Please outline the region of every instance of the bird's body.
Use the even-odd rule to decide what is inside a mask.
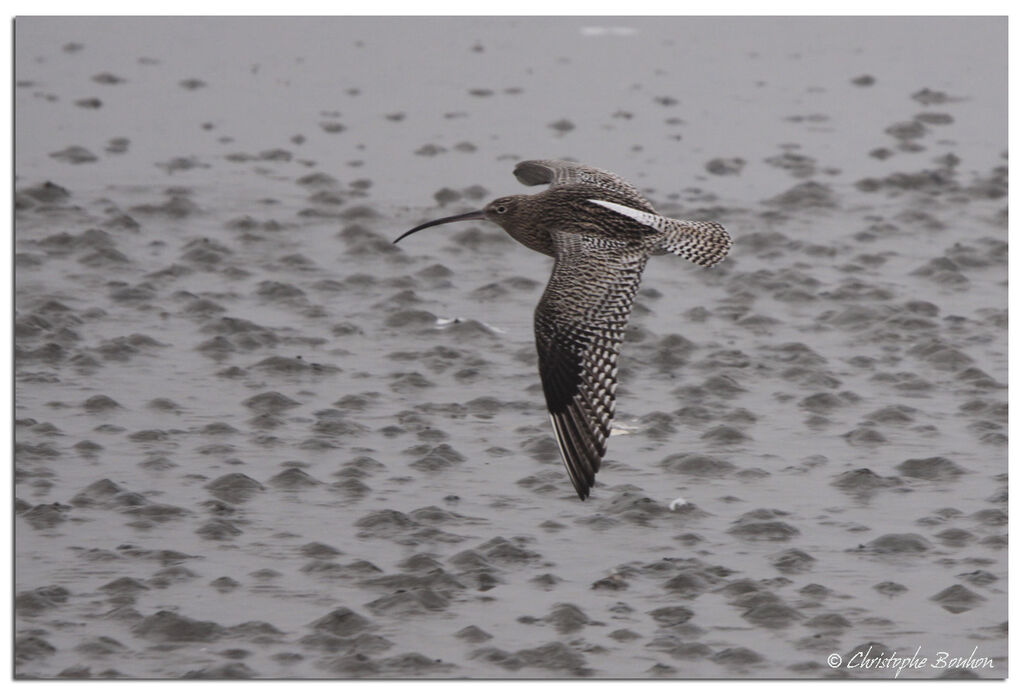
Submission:
[[[428,222],[405,233],[398,240],[423,228],[454,221],[480,219],[496,222],[520,244],[555,259],[552,276],[535,312],[535,330],[540,374],[548,410],[566,469],[580,498],[586,500],[604,454],[614,414],[617,362],[626,327],[644,267],[650,256],[672,252],[703,266],[712,266],[726,256],[732,242],[722,226],[713,222],[689,222],[662,217],[633,185],[608,172],[567,161],[542,160],[520,162],[513,173],[524,185],[550,184],[549,188],[537,194],[498,198],[483,210]]]

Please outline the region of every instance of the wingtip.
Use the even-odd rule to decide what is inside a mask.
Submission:
[[[572,482],[574,489],[581,502],[586,502],[590,496],[591,488],[585,480],[580,480],[578,485],[576,479],[570,477],[570,481]]]
[[[514,176],[521,184],[529,186],[540,185],[546,183],[550,183],[553,179],[553,173],[549,168],[545,167],[542,161],[538,160],[525,160],[517,163],[512,171]]]
[[[594,484],[596,484],[595,474],[600,464],[600,458],[593,460],[588,459],[588,455],[580,449],[581,443],[570,429],[571,419],[549,411],[549,416],[560,451],[563,464],[570,480],[581,501],[586,501]]]

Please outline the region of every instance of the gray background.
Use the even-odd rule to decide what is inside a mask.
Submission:
[[[991,657],[994,668],[905,670],[900,677],[1006,676],[1007,40],[1005,19],[675,18],[18,19],[15,26],[16,268],[16,673],[21,676],[508,677],[893,677],[893,670],[829,669],[826,656],[860,652]],[[479,207],[494,196],[524,191],[509,174],[518,159],[573,157],[638,183],[665,215],[723,221],[737,242],[727,262],[708,272],[667,256],[649,264],[622,359],[616,435],[590,502],[575,501],[550,433],[535,369],[531,314],[551,265],[485,224],[434,229],[391,247],[390,239],[424,219]]]

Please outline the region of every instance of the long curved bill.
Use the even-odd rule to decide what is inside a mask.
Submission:
[[[423,229],[451,222],[471,220],[482,220],[487,219],[483,210],[479,210],[471,212],[442,218],[422,224],[406,232],[396,239],[393,243],[397,244],[399,241],[412,234]]]

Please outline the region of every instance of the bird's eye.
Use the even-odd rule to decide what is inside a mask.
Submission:
[[[505,214],[507,211],[507,207],[504,205],[500,205],[495,208],[497,213],[501,214]]]

